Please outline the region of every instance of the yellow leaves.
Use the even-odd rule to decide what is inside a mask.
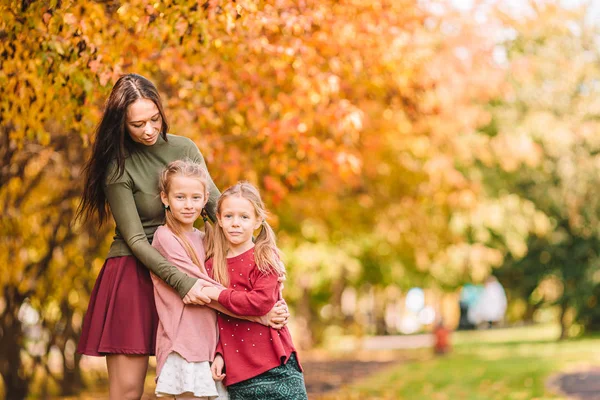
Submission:
[[[117,14],[122,17],[125,17],[127,14],[130,7],[129,3],[125,3],[117,9]]]
[[[350,250],[344,247],[329,245],[321,241],[315,243],[305,242],[291,248],[285,248],[286,264],[290,278],[294,280],[296,288],[289,288],[292,298],[302,295],[302,289],[307,288],[314,292],[328,289],[331,284],[342,279],[351,281],[359,276],[361,268],[359,260],[352,255]],[[302,230],[307,236],[320,235],[321,228],[312,221],[308,220],[303,223]]]
[[[186,32],[189,26],[188,22],[184,19],[181,19],[176,22],[174,27],[176,32],[180,37],[184,35]]]
[[[70,290],[67,299],[68,299],[68,303],[72,306],[70,307],[76,308],[80,303],[80,297],[81,297],[78,292],[74,290]]]
[[[544,301],[548,303],[553,303],[557,301],[562,295],[564,291],[564,284],[558,277],[554,275],[550,275],[541,281],[538,286],[532,294],[533,298],[538,301]]]
[[[355,155],[342,151],[336,155],[335,159],[339,173],[342,179],[349,180],[355,177],[360,174],[362,166],[362,160]]]
[[[44,12],[46,13],[43,13],[42,17],[44,24],[48,25],[52,16],[53,15],[48,12]]]
[[[72,26],[77,24],[78,22],[78,21],[74,14],[70,13],[65,13],[63,17],[63,20],[65,24]]]
[[[265,188],[270,194],[272,198],[273,203],[276,205],[284,198],[287,193],[287,189],[282,185],[280,181],[271,176],[264,176],[262,182]]]
[[[284,0],[275,3],[244,0],[233,2],[208,2],[206,11],[197,1],[170,2],[135,0],[122,3],[112,14],[103,3],[64,2],[60,9],[41,8],[27,17],[41,26],[36,30],[15,34],[0,45],[7,54],[0,73],[0,105],[17,145],[32,142],[46,146],[67,138],[80,138],[86,147],[110,86],[123,71],[145,74],[160,87],[174,133],[192,136],[210,161],[211,171],[221,187],[240,179],[255,179],[266,191],[266,197],[279,207],[284,199],[299,200],[308,193],[318,193],[320,203],[328,205],[325,220],[340,212],[349,218],[342,228],[348,229],[362,219],[370,222],[374,216],[351,215],[355,210],[376,209],[387,215],[390,204],[397,204],[405,197],[412,197],[406,206],[435,232],[420,232],[418,218],[404,213],[397,219],[410,219],[408,224],[387,229],[380,239],[402,243],[411,234],[434,242],[444,234],[444,213],[431,211],[426,207],[473,207],[478,195],[453,162],[494,156],[485,143],[458,139],[459,135],[473,130],[487,116],[477,105],[496,93],[497,74],[484,62],[489,54],[485,43],[463,31],[445,46],[438,31],[423,28],[421,12],[410,1],[399,8],[391,2],[310,2],[306,5]],[[495,145],[528,163],[537,162],[534,143],[502,141]],[[76,257],[65,250],[64,257],[72,261]],[[325,187],[324,193],[307,191]]]
[[[413,155],[418,158],[422,158],[429,154],[431,150],[430,147],[430,140],[427,136],[422,136],[414,139],[409,142],[410,150]]]

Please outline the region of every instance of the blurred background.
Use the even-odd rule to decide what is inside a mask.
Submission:
[[[38,398],[107,398],[104,359],[82,358],[74,352],[91,290],[106,255],[114,227],[75,224],[74,215],[82,189],[82,171],[106,97],[117,78],[128,71],[143,74],[158,85],[173,133],[192,138],[205,156],[213,179],[221,190],[243,178],[261,187],[289,271],[284,293],[293,313],[292,331],[304,364],[311,398],[444,399],[513,399],[560,398],[568,371],[592,374],[600,367],[600,307],[600,1],[594,0],[200,0],[89,0],[3,0],[0,11],[0,396],[9,399]],[[439,358],[430,350],[440,340],[448,342]],[[149,372],[147,394],[153,393],[153,371]]]

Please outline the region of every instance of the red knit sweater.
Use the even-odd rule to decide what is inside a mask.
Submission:
[[[260,324],[234,318],[218,312],[219,340],[216,351],[224,357],[226,372],[225,385],[231,385],[252,378],[281,365],[287,361],[291,353],[295,351],[289,331],[286,327],[278,331]],[[221,293],[218,300],[223,306],[235,314],[249,316],[261,316],[268,313],[280,297],[278,278],[276,274],[265,275],[258,270],[254,257],[254,248],[237,256],[227,259],[230,283],[228,288]],[[209,275],[213,277],[212,258],[206,262],[206,268]]]

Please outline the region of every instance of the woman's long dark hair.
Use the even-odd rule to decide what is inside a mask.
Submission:
[[[132,152],[134,143],[127,130],[126,119],[128,107],[138,99],[148,99],[154,102],[158,109],[162,119],[161,136],[167,141],[168,125],[158,91],[152,82],[142,76],[135,74],[128,74],[120,77],[114,86],[107,100],[102,118],[97,128],[91,156],[84,168],[85,184],[81,201],[78,208],[77,217],[87,221],[97,214],[100,226],[106,221],[109,211],[107,200],[103,190],[108,166],[116,159],[117,167],[112,178],[120,177],[124,171],[125,160],[128,154]]]

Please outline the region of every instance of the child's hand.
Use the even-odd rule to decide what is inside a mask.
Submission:
[[[211,299],[207,295],[202,292],[202,288],[204,287],[204,283],[198,279],[193,286],[188,292],[183,299],[183,303],[186,304],[204,305],[210,303]]]
[[[223,373],[224,365],[224,361],[221,355],[217,354],[211,366],[211,370],[213,378],[216,381],[222,381],[225,377],[227,375]]]
[[[212,300],[217,301],[222,290],[223,289],[218,288],[214,286],[206,286],[202,288],[202,292]]]
[[[287,321],[290,315],[287,305],[284,300],[279,300],[269,312],[269,313],[259,318],[258,322],[263,325],[271,327],[278,330],[282,328],[287,325]]]

